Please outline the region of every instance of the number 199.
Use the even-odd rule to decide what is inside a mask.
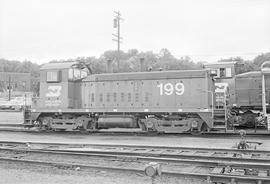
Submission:
[[[171,95],[175,92],[176,95],[182,95],[184,92],[184,84],[182,83],[177,83],[174,85],[171,83],[167,83],[165,84],[161,83],[158,85],[156,86],[160,88],[160,95],[164,95],[163,94],[167,95]]]

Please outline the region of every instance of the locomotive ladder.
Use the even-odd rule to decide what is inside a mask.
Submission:
[[[221,129],[226,131],[227,129],[227,124],[226,109],[224,108],[220,109],[214,109],[214,115],[213,128],[216,129]]]
[[[30,107],[25,106],[23,110],[24,116],[24,124],[25,126],[30,125],[32,125],[32,119]]]
[[[224,130],[226,132],[228,127],[227,126],[227,103],[226,94],[225,92],[223,93],[216,94],[218,93],[215,94],[218,95],[219,99],[219,103],[218,101],[214,110],[214,114],[213,127],[215,129]]]

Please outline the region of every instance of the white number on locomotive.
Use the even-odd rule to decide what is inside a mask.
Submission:
[[[183,95],[184,91],[184,84],[182,83],[177,83],[174,85],[171,83],[167,83],[165,84],[161,83],[156,86],[160,89],[160,95],[172,95],[174,93],[177,95]]]

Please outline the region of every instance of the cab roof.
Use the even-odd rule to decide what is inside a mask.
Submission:
[[[209,65],[222,64],[235,64],[239,62],[237,61],[222,61],[218,62],[206,63],[204,64]]]
[[[47,63],[41,66],[40,70],[47,70],[62,69],[68,69],[72,67],[72,65],[77,64],[77,62],[56,62],[54,63]]]
[[[234,65],[240,62],[234,61],[229,61],[227,62],[221,62],[207,63],[204,64],[205,67],[218,66],[224,66],[222,65],[226,66],[230,65]]]

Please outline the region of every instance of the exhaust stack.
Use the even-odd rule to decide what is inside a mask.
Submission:
[[[144,58],[140,58],[140,72],[144,72],[145,70],[145,63]]]
[[[112,60],[107,60],[107,73],[113,73],[112,62]]]

